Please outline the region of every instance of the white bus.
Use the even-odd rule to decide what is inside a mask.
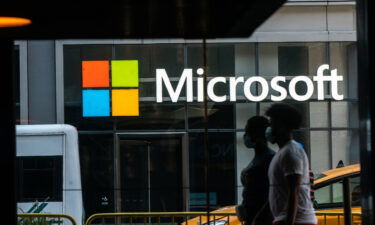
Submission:
[[[79,225],[83,224],[84,215],[82,195],[80,167],[78,144],[78,135],[77,131],[73,126],[65,125],[52,124],[50,125],[16,125],[16,140],[17,148],[16,152],[17,158],[16,168],[17,184],[17,203],[18,213],[58,213],[67,214],[73,217]]]

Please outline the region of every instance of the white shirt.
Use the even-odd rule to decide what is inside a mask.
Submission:
[[[306,154],[302,146],[293,140],[291,140],[282,148],[278,151],[271,161],[268,173],[270,186],[269,197],[269,202],[271,211],[274,217],[274,222],[279,221],[286,221],[288,197],[289,196],[286,176],[294,174],[298,174],[301,175],[301,182],[300,186],[297,211],[295,223],[303,223],[316,224],[317,222],[312,202],[310,198],[309,162]]]

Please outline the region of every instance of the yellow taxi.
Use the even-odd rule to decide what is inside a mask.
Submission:
[[[360,165],[358,164],[348,166],[325,171],[316,178],[314,182],[315,198],[314,205],[316,209],[318,219],[318,223],[323,225],[325,220],[327,225],[344,224],[344,218],[342,215],[344,212],[343,208],[344,204],[344,196],[348,195],[350,199],[353,225],[361,224],[360,190]],[[344,188],[345,182],[348,182],[349,193],[344,193]],[[330,216],[327,214],[334,214],[339,214]],[[341,214],[341,216],[337,215]]]
[[[352,165],[326,171],[315,176],[313,189],[315,198],[314,202],[314,206],[316,210],[318,221],[318,225],[335,225],[344,224],[344,196],[349,196],[351,204],[352,218],[353,224],[357,225],[361,224],[360,189],[360,165],[358,164]],[[209,224],[208,224],[206,218],[198,217],[188,220],[188,225],[242,225],[236,216],[226,216],[225,213],[235,213],[235,206],[227,206],[211,212],[212,216]],[[350,191],[350,193],[344,193],[344,189]],[[346,185],[350,188],[344,188],[344,185]]]

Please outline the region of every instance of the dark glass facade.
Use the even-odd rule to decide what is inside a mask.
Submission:
[[[206,193],[204,171],[206,164],[204,156],[204,104],[196,101],[186,102],[186,88],[182,89],[179,101],[174,103],[168,98],[162,103],[156,103],[156,85],[155,70],[163,67],[167,72],[174,89],[185,67],[195,69],[203,67],[203,49],[201,43],[105,44],[87,44],[83,41],[78,44],[63,45],[64,105],[64,123],[74,125],[80,133],[80,150],[83,194],[86,213],[124,211],[171,211],[204,210],[206,206],[205,197]],[[269,82],[272,77],[279,75],[287,77],[286,86],[292,78],[298,75],[314,76],[319,65],[328,64],[344,77],[344,81],[339,84],[339,92],[344,95],[344,101],[334,101],[329,93],[330,87],[326,87],[326,97],[324,101],[317,101],[316,91],[309,101],[299,102],[288,99],[286,101],[296,106],[304,115],[303,127],[294,134],[295,139],[303,144],[310,158],[312,169],[318,173],[335,167],[340,160],[347,164],[358,163],[358,125],[356,84],[356,50],[354,42],[249,43],[207,43],[207,67],[206,72],[209,80],[218,76],[228,77],[239,76],[262,76]],[[248,164],[254,153],[244,147],[242,138],[246,121],[251,116],[262,115],[272,103],[269,96],[262,102],[249,102],[240,90],[244,86],[240,84],[237,89],[237,101],[218,103],[208,100],[208,145],[209,158],[207,182],[211,208],[216,208],[235,204],[241,201],[242,186],[239,180],[240,171]],[[82,71],[81,62],[88,60],[139,60],[139,117],[95,117],[91,118],[82,116]],[[229,94],[229,83],[216,85],[214,89],[215,95]],[[306,85],[298,84],[295,92],[302,94],[306,92]],[[260,86],[254,85],[251,91],[256,94],[261,91]],[[163,96],[168,96],[168,92],[164,89]],[[198,96],[194,88],[194,100]],[[194,86],[198,81],[193,77]],[[332,190],[326,195],[332,195]]]

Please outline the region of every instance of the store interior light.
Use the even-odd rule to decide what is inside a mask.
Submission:
[[[29,19],[17,17],[1,17],[0,15],[0,28],[16,27],[20,27],[29,25],[31,24],[31,20]]]

